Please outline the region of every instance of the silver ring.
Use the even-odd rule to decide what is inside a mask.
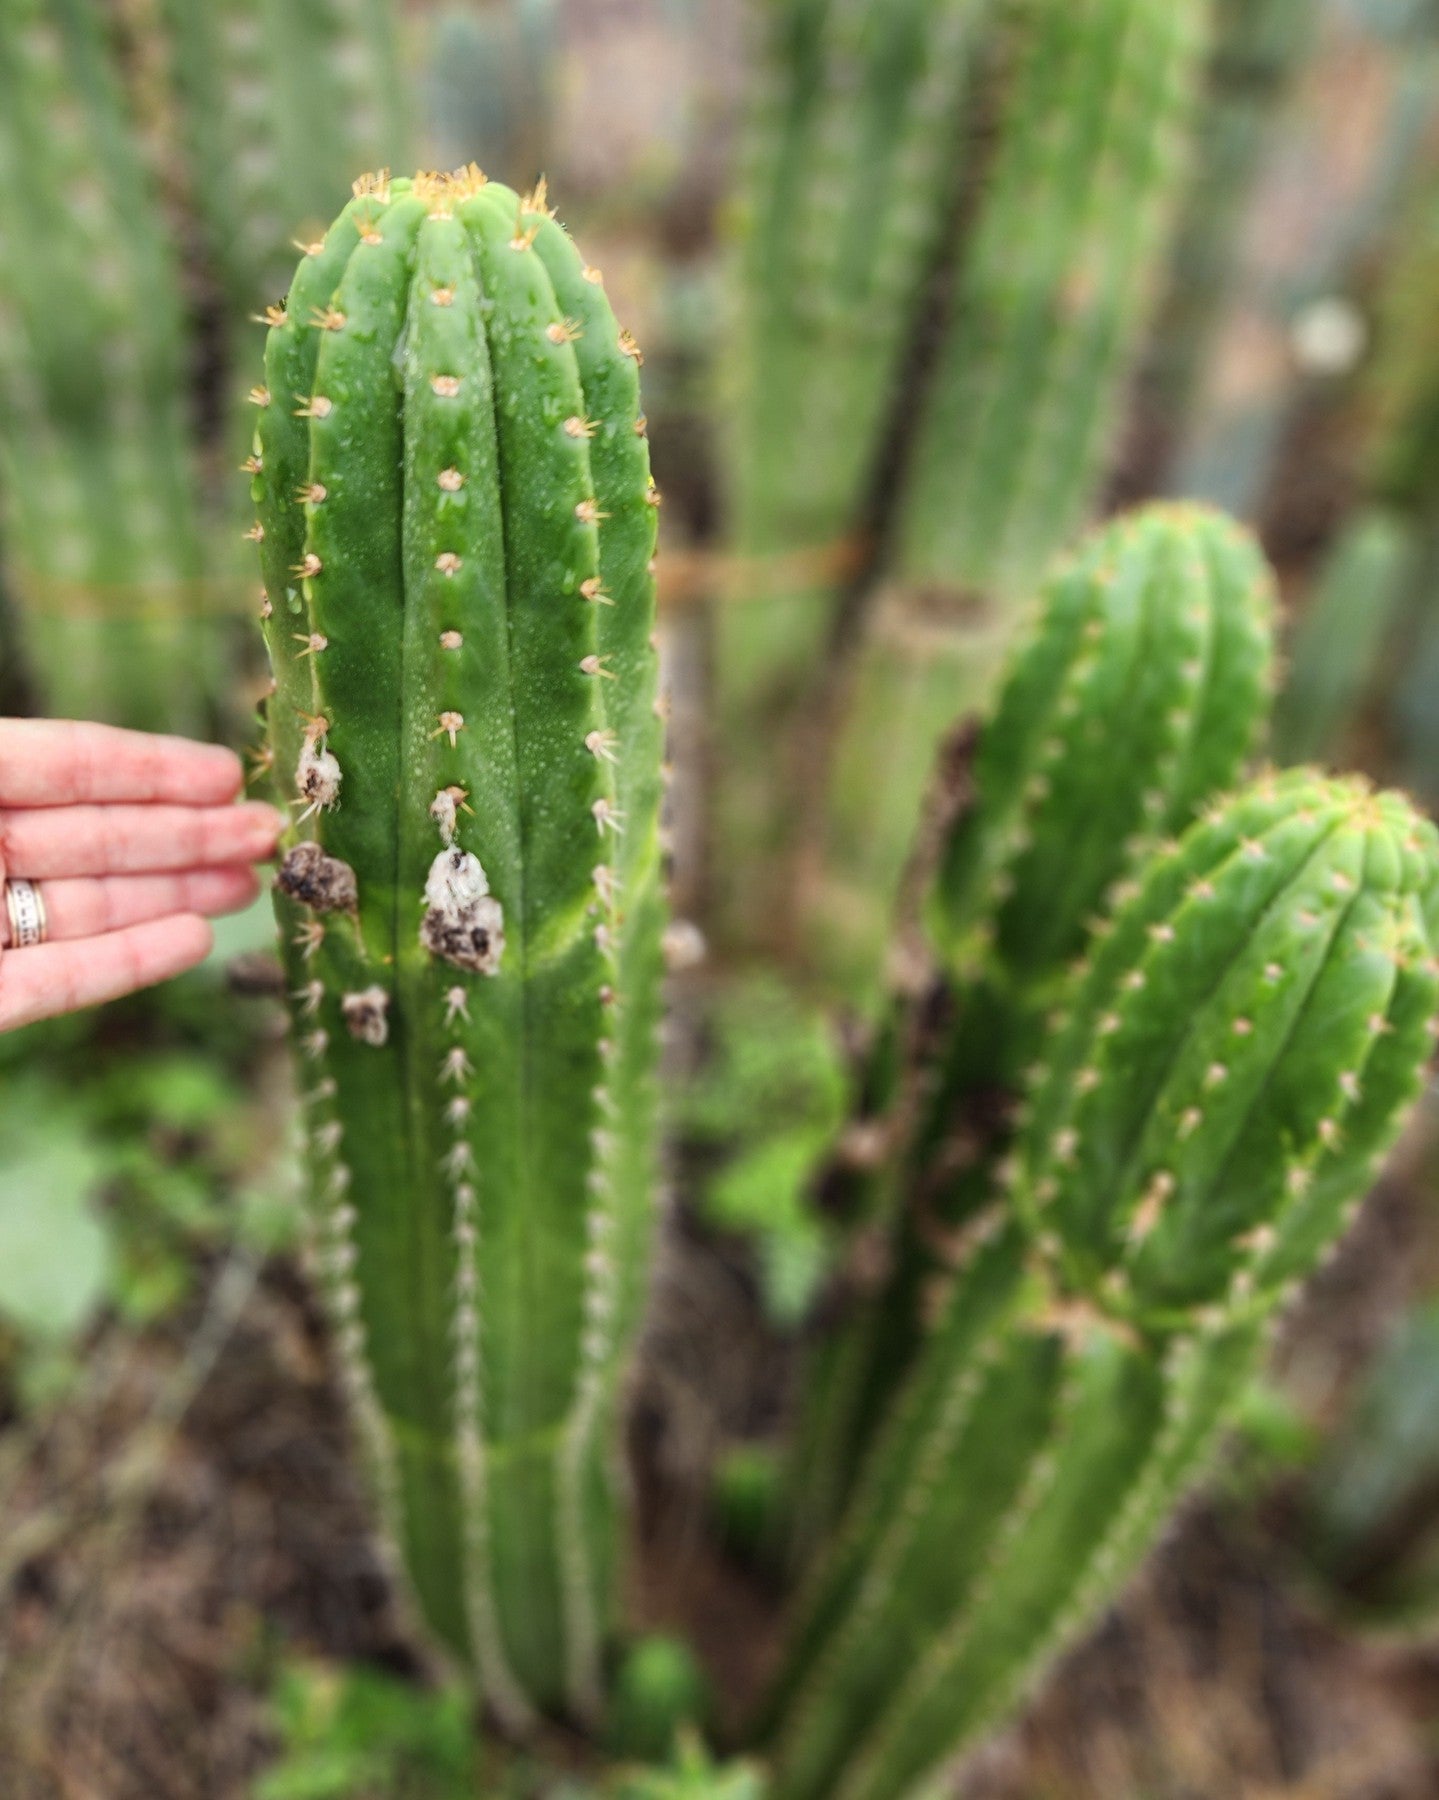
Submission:
[[[44,901],[37,884],[21,878],[11,878],[4,883],[5,899],[9,925],[9,944],[11,948],[33,947],[45,943],[48,932],[48,921]]]

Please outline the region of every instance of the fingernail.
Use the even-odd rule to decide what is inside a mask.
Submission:
[[[272,845],[286,825],[285,817],[274,807],[264,802],[247,802],[241,809],[245,815],[247,834],[257,841]]]

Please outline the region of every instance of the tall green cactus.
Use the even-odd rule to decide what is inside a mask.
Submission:
[[[544,1714],[595,1715],[616,1560],[614,1409],[643,1291],[650,1212],[662,890],[658,830],[661,740],[653,647],[655,513],[632,339],[618,330],[599,281],[536,194],[524,200],[473,171],[453,178],[367,179],[326,236],[303,257],[267,348],[253,481],[266,583],[266,635],[277,681],[268,717],[276,778],[301,812],[278,882],[308,1114],[321,1244],[339,1355],[388,1522],[430,1626],[473,1670],[490,1707],[513,1730]]]
[[[961,259],[954,319],[919,426],[913,469],[898,521],[898,565],[908,583],[971,591],[1001,601],[1023,597],[1090,506],[1103,473],[1123,386],[1150,303],[1183,180],[1197,84],[1208,40],[1209,0],[1082,0],[1059,8],[1036,0],[1013,0],[1022,31],[1018,60],[1004,104],[1000,141],[973,241]]]
[[[917,1029],[899,1006],[882,1036],[869,1084],[871,1106],[902,1132],[897,1154],[870,1187],[865,1222],[889,1233],[895,1274],[824,1352],[800,1453],[799,1530],[812,1536],[829,1516],[848,1470],[904,1377],[921,1334],[922,1296],[940,1266],[938,1245],[965,1226],[988,1196],[994,1164],[1007,1152],[1007,1118],[1067,970],[1116,882],[1159,841],[1186,827],[1206,800],[1233,783],[1256,744],[1272,677],[1275,583],[1251,534],[1206,508],[1156,503],[1094,532],[1046,585],[1036,626],[1021,646],[964,779],[971,793],[941,843],[925,909],[929,936],[943,977],[945,1024],[929,1027],[920,1046],[905,1042]]]
[[[885,1800],[907,1794],[1010,1704],[1052,1651],[1092,1614],[1155,1536],[1254,1367],[1273,1310],[1333,1244],[1418,1091],[1432,1039],[1439,978],[1425,912],[1439,883],[1439,835],[1401,799],[1299,772],[1241,792],[1148,862],[1141,885],[1074,976],[1042,1052],[1003,1200],[962,1261],[906,1392],[866,1465],[845,1519],[805,1599],[772,1728],[778,1800]]]
[[[149,727],[195,728],[205,721],[207,647],[197,625],[207,597],[195,477],[187,428],[181,294],[154,183],[143,163],[95,0],[4,0],[0,7],[0,499],[4,501],[6,555],[41,702],[54,712]]]

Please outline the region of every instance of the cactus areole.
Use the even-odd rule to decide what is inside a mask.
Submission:
[[[273,776],[296,820],[277,880],[315,1192],[315,1254],[346,1385],[388,1533],[432,1633],[474,1673],[493,1714],[513,1731],[544,1715],[594,1716],[614,1587],[615,1400],[644,1291],[650,1210],[662,899],[658,824],[662,745],[653,643],[655,515],[633,339],[619,330],[600,282],[537,193],[523,199],[471,169],[452,176],[366,177],[324,239],[306,248],[283,309],[272,309],[252,474],[274,690],[266,708]]]

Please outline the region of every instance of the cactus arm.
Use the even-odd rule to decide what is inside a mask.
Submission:
[[[1027,1487],[996,1537],[985,1573],[958,1617],[931,1641],[889,1707],[855,1751],[835,1792],[843,1800],[869,1800],[909,1793],[1013,1699],[1042,1657],[1053,1653],[1129,1565],[1205,1457],[1215,1431],[1252,1369],[1253,1327],[1240,1327],[1197,1350],[1180,1339],[1165,1354],[1137,1348],[1097,1325],[1063,1349],[1063,1374],[1048,1441],[1032,1463]]]
[[[1162,920],[1143,923],[1139,948],[1129,918],[1115,932],[1132,959],[1105,944],[1096,960],[1107,972],[1075,1006],[1080,1056],[1057,1055],[1045,1081],[1067,1089],[1057,1105],[1042,1094],[1027,1139],[1035,1159],[1021,1188],[1042,1230],[1055,1232],[1074,1275],[1093,1282],[1123,1251],[1134,1293],[1122,1303],[1151,1318],[1223,1297],[1250,1232],[1273,1222],[1274,1170],[1304,1165],[1341,1132],[1374,1038],[1386,1030],[1395,938],[1416,958],[1424,940],[1410,893],[1431,835],[1403,806],[1300,774],[1274,786],[1278,816],[1190,880],[1185,895]],[[1169,892],[1173,872],[1161,868],[1152,886]],[[1386,1117],[1393,1117],[1397,1095],[1386,1091]],[[1149,910],[1142,895],[1131,913],[1138,920]],[[1314,1080],[1315,1067],[1331,1070],[1327,1083]],[[1115,1276],[1117,1305],[1125,1283]]]
[[[1206,508],[1147,506],[1095,532],[1047,584],[1038,618],[980,735],[972,771],[973,798],[943,842],[925,919],[950,986],[953,1023],[940,1033],[918,1077],[917,1115],[895,1165],[873,1188],[867,1221],[892,1229],[895,1273],[881,1297],[861,1304],[812,1389],[810,1426],[821,1438],[803,1437],[798,1520],[807,1537],[829,1513],[830,1467],[847,1465],[916,1350],[923,1292],[941,1265],[925,1222],[960,1229],[993,1197],[993,1171],[1009,1145],[1001,1112],[1020,1087],[1059,985],[1114,884],[1158,839],[1184,827],[1209,794],[1233,780],[1254,746],[1272,673],[1274,581],[1252,536]],[[987,1133],[958,1175],[943,1175],[945,1155],[977,1106]]]
[[[1132,849],[1183,827],[1203,798],[1232,779],[1253,747],[1272,664],[1273,581],[1252,538],[1205,508],[1146,508],[1097,533],[1048,591],[1042,623],[1025,645],[982,740],[974,773],[979,800],[946,841],[929,911],[930,925],[947,964],[958,973],[991,955],[1007,984],[1022,980],[1037,986],[1078,949],[1086,925]]]

